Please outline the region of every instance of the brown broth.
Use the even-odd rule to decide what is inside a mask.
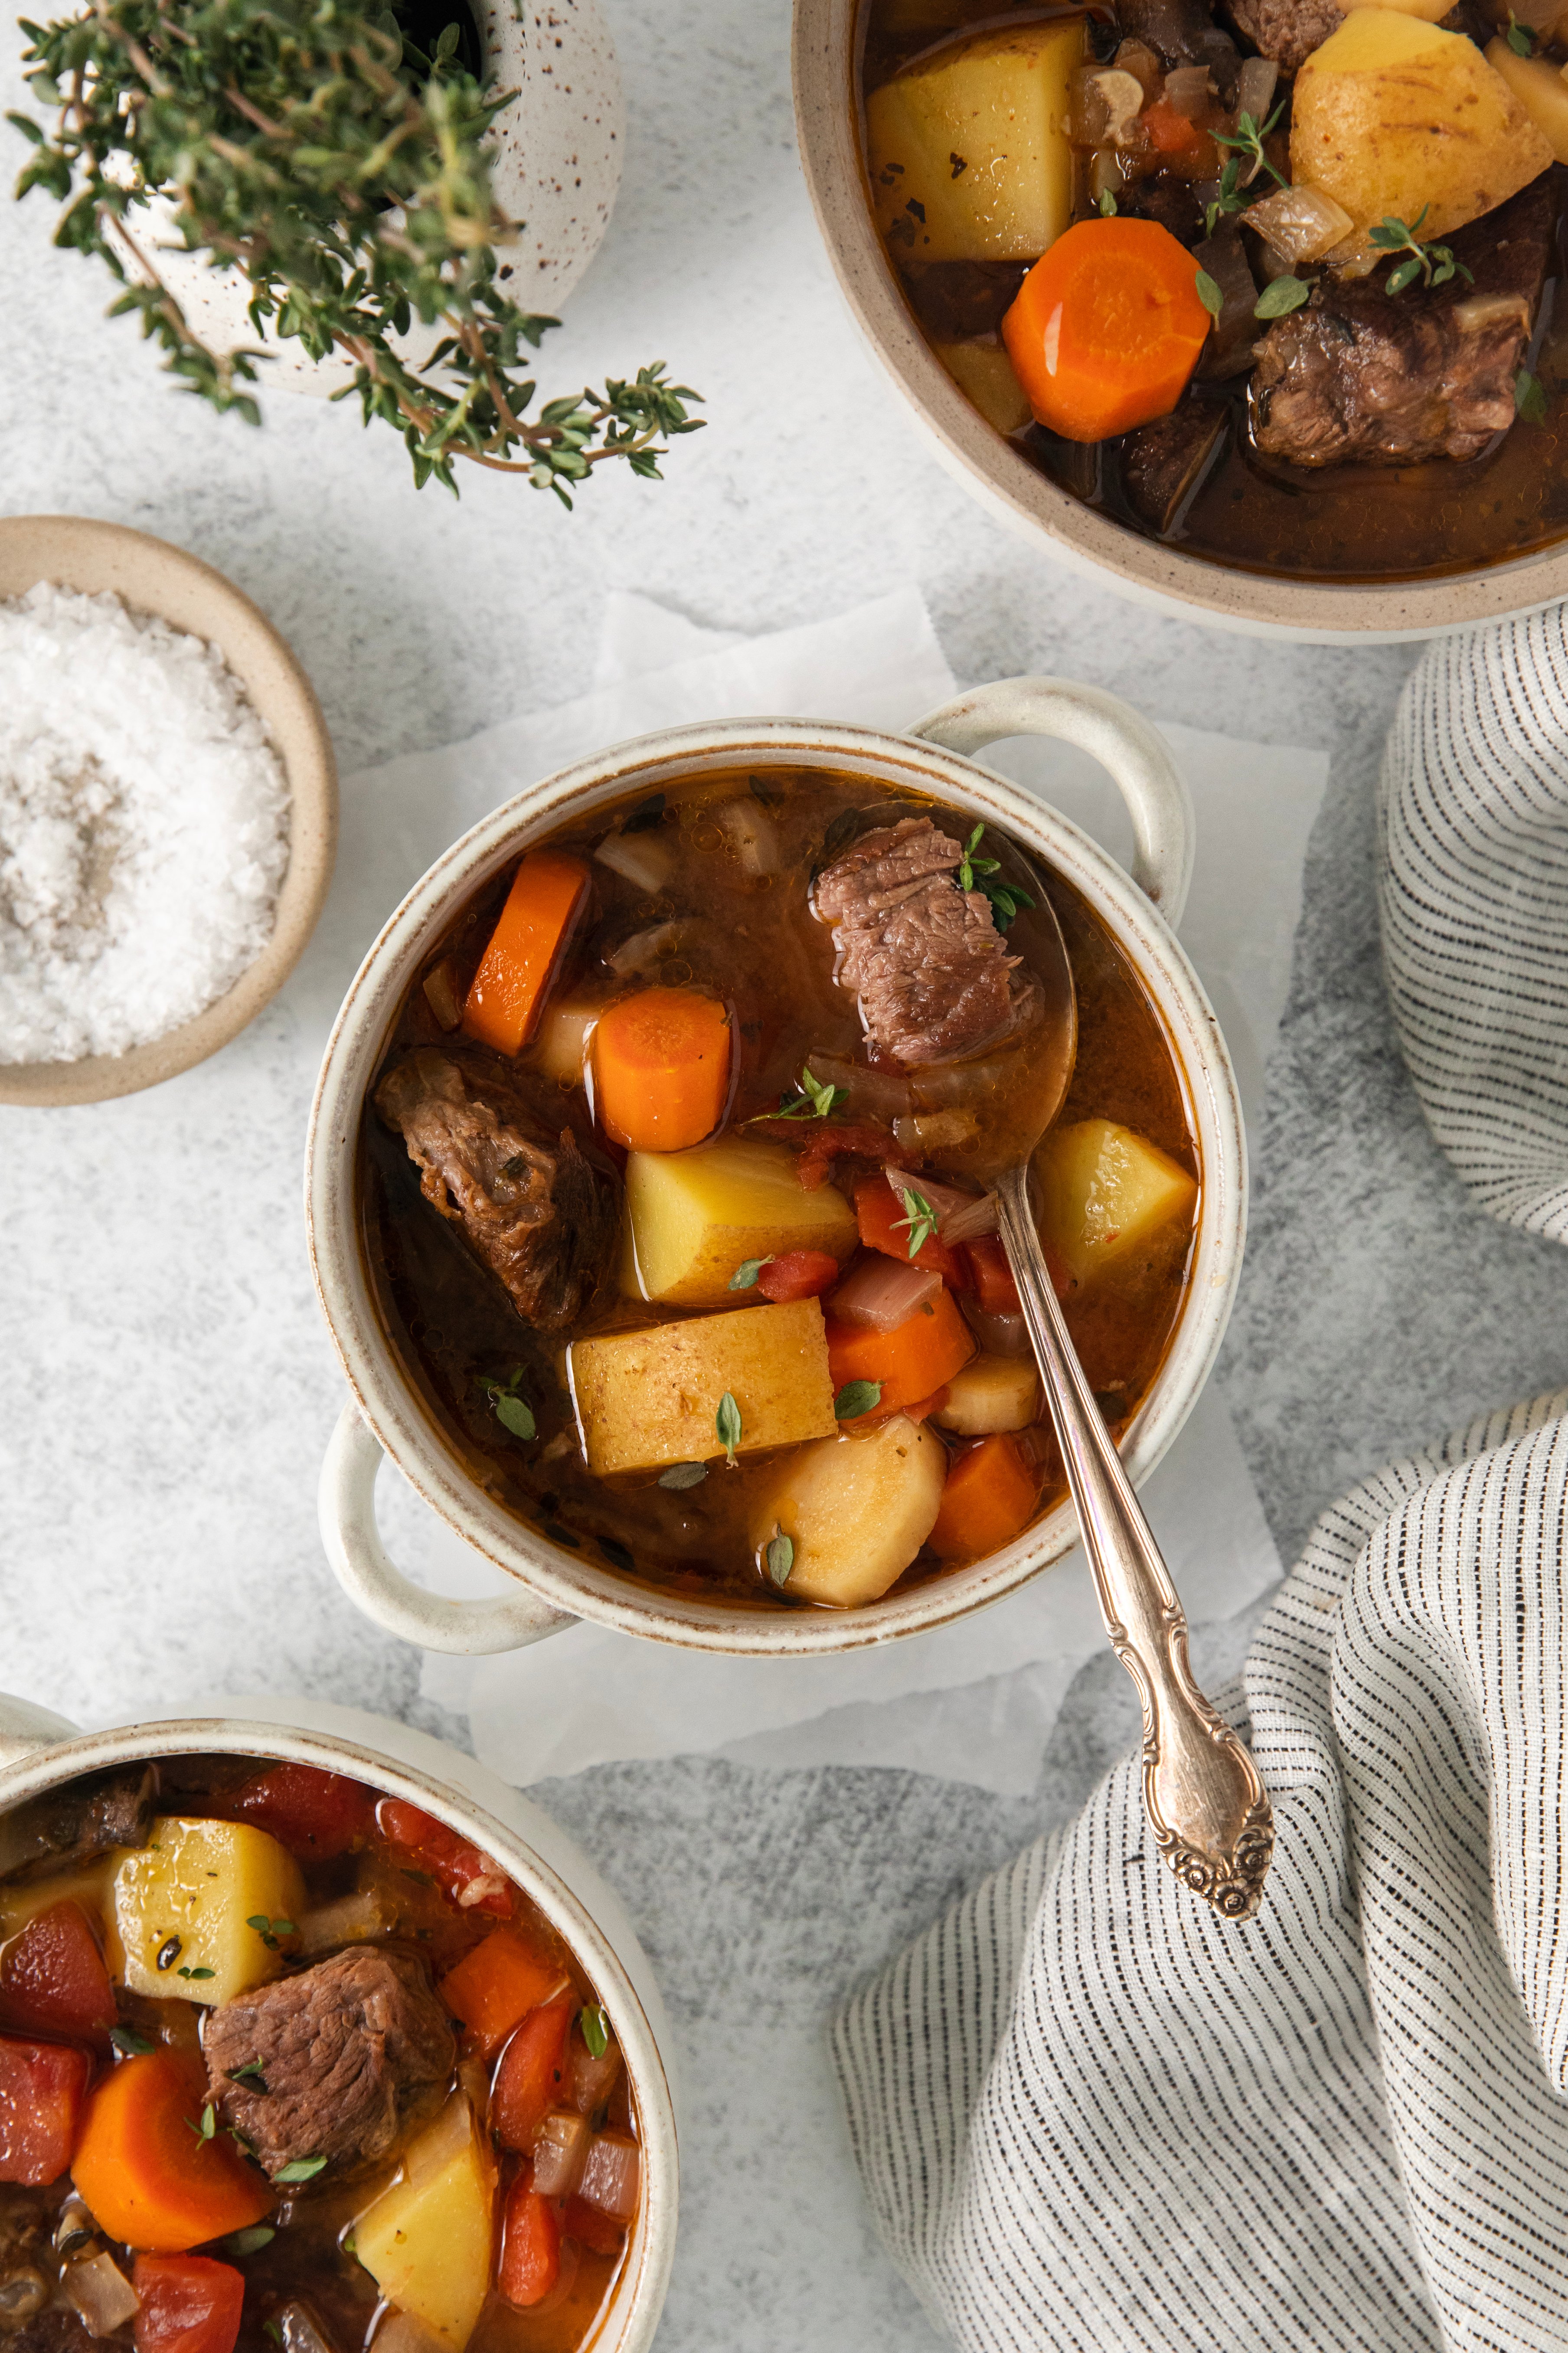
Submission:
[[[653,1475],[611,1482],[591,1477],[582,1459],[560,1343],[546,1343],[524,1324],[451,1225],[425,1203],[404,1144],[367,1104],[361,1128],[360,1195],[365,1264],[385,1330],[411,1384],[457,1461],[495,1502],[556,1541],[652,1588],[763,1609],[811,1607],[776,1590],[755,1559],[746,1525],[769,1456],[752,1455],[679,1493],[660,1488]],[[779,874],[748,877],[713,812],[750,790],[749,772],[715,772],[671,788],[658,835],[679,852],[669,887],[652,899],[595,860],[594,913],[559,990],[614,997],[626,986],[598,962],[598,952],[658,921],[680,927],[658,978],[689,977],[729,999],[740,1052],[731,1124],[773,1106],[809,1058],[820,1074],[831,1056],[859,1060],[845,1117],[874,1114],[885,1079],[866,1070],[858,1011],[835,980],[831,934],[806,911],[806,885],[836,821],[866,808],[877,822],[940,807],[823,767],[769,768],[761,779],[782,849]],[[1058,877],[1044,878],[1065,937],[1079,995],[1079,1055],[1064,1120],[1103,1114],[1137,1129],[1198,1175],[1183,1084],[1158,1015],[1132,968],[1082,901]],[[1181,1226],[1069,1300],[1067,1319],[1111,1424],[1119,1429],[1138,1408],[1162,1362],[1181,1305],[1193,1230]],[[510,882],[510,869],[487,886],[426,959],[426,972],[451,955],[465,989]],[[538,1440],[515,1440],[500,1426],[480,1382],[523,1364]],[[572,1331],[573,1339],[673,1319],[682,1313],[605,1291]],[[385,1060],[445,1038],[416,980],[390,1039]],[[1039,1511],[1051,1510],[1065,1491],[1054,1440],[1043,1422],[1025,1437],[1047,1473]],[[602,809],[551,837],[554,846],[589,854],[618,813]],[[590,1133],[583,1090],[546,1087],[552,1118]],[[1044,945],[1038,918],[1023,910],[1007,937],[1027,960]],[[948,1572],[923,1550],[900,1581],[907,1586]],[[1025,880],[1015,852],[987,836],[1007,875]],[[839,1162],[839,1184],[872,1163]]]
[[[225,2242],[199,2251],[239,2264],[247,2287],[236,2353],[279,2353],[275,2315],[296,2298],[309,2308],[331,2353],[361,2353],[383,2308],[375,2281],[339,2244],[343,2234],[395,2168],[389,2158],[280,2193],[272,2243],[239,2257]],[[370,1884],[377,1888],[396,1925],[382,1941],[391,1949],[416,1953],[437,1982],[498,1925],[497,1916],[457,1907],[427,1874],[407,1867],[414,1858],[373,1830],[365,1845],[326,1861],[296,1854],[310,1908]],[[577,2266],[535,2310],[517,2310],[492,2289],[469,2343],[469,2353],[574,2353],[589,2340],[617,2281],[626,2253],[600,2253],[572,2242]],[[266,1757],[192,1755],[160,1760],[156,1811],[193,1818],[232,1819],[231,1792],[269,1767]],[[156,2000],[119,1989],[120,2021],[149,2044],[199,2049],[199,2006],[180,1999]],[[596,2004],[599,1998],[569,1946],[521,1890],[513,1886],[510,1925],[548,1966],[565,1972],[579,2007]],[[68,2175],[45,2191],[0,2185],[0,2254],[19,2219],[44,2217],[46,2244],[73,2189]],[[637,2137],[636,2111],[623,2069],[609,2100],[608,2123]],[[432,2118],[452,2084],[421,2095],[406,2119],[405,2140]],[[32,1864],[13,1876],[32,1889],[73,1871],[69,1861]],[[499,2148],[497,2250],[500,2204],[521,2160]],[[103,2341],[129,2353],[130,2328]],[[110,2250],[128,2274],[132,2256],[109,2241]]]
[[[1012,446],[1042,473],[1128,530],[1220,566],[1309,581],[1365,582],[1436,577],[1526,557],[1568,536],[1568,318],[1556,300],[1568,211],[1559,210],[1559,270],[1547,280],[1530,368],[1546,394],[1544,424],[1517,424],[1473,460],[1438,459],[1401,468],[1361,464],[1313,470],[1265,459],[1254,448],[1249,428],[1247,376],[1198,388],[1191,396],[1220,406],[1227,417],[1226,447],[1163,537],[1131,506],[1121,486],[1121,443],[1069,444],[1036,423],[1010,438]],[[1066,13],[1022,0],[864,0],[859,29],[858,93],[873,90],[917,56],[954,34]],[[1568,175],[1555,174],[1561,208]],[[894,270],[908,291],[910,280],[892,255]]]

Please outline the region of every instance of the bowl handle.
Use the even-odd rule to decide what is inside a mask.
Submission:
[[[363,1613],[387,1632],[416,1646],[446,1653],[481,1655],[520,1649],[575,1621],[520,1591],[487,1599],[458,1599],[433,1593],[414,1584],[394,1564],[382,1544],[374,1514],[374,1486],[384,1451],[351,1399],[345,1404],[327,1449],[319,1486],[319,1519],[324,1547],[341,1586]]]
[[[1121,699],[1094,687],[1066,680],[1023,676],[977,687],[941,706],[907,732],[969,757],[998,740],[1026,735],[1047,736],[1074,744],[1100,762],[1121,791],[1132,820],[1135,842],[1131,876],[1175,928],[1184,907],[1193,871],[1195,829],[1191,797],[1164,740],[1150,723]]]
[[[79,1737],[79,1727],[58,1715],[11,1694],[0,1693],[0,1769],[63,1742]]]

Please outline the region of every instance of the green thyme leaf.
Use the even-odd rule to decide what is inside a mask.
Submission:
[[[1539,378],[1527,371],[1522,370],[1515,376],[1514,392],[1516,412],[1525,422],[1537,427],[1546,424],[1547,404],[1544,388]]]
[[[1255,306],[1254,316],[1261,320],[1268,320],[1286,315],[1300,308],[1309,301],[1312,290],[1311,284],[1287,273],[1272,280],[1263,290]]]
[[[1422,273],[1422,261],[1419,255],[1415,255],[1396,267],[1385,281],[1385,290],[1390,296],[1400,292]]]
[[[775,1587],[781,1588],[787,1583],[794,1566],[795,1547],[792,1539],[776,1528],[775,1533],[765,1547],[765,1560],[768,1573]]]
[[[1238,179],[1244,187],[1255,181],[1260,172],[1267,172],[1281,189],[1289,185],[1268,159],[1263,142],[1278,125],[1285,106],[1283,100],[1261,129],[1248,111],[1239,113],[1235,133],[1213,132],[1213,136],[1217,145],[1235,151],[1235,161]],[[1226,182],[1222,174],[1222,204]],[[1233,180],[1230,185],[1234,194],[1237,183]],[[1241,207],[1226,204],[1226,210]]]
[[[1101,216],[1106,217],[1115,216],[1118,212],[1117,198],[1112,191],[1106,189],[1101,192],[1098,201],[1098,208]]]
[[[602,2004],[584,2007],[580,2012],[579,2022],[586,2046],[595,2060],[602,2059],[607,2051],[610,2038],[607,2016]]]
[[[744,1261],[738,1266],[726,1285],[730,1292],[755,1288],[762,1267],[772,1261],[773,1254]]]
[[[215,1977],[216,1970],[209,1967],[201,1966],[192,1967],[181,1966],[175,1973],[183,1978],[193,1980],[207,1980]]]
[[[1194,281],[1194,288],[1200,301],[1217,324],[1222,314],[1225,298],[1223,290],[1213,276],[1205,269],[1198,269]]]
[[[1509,47],[1521,57],[1531,57],[1535,47],[1535,36],[1530,28],[1520,24],[1510,9],[1509,14],[1506,38]]]
[[[894,1221],[894,1231],[903,1227],[909,1230],[908,1258],[912,1261],[917,1258],[921,1248],[936,1235],[939,1220],[938,1215],[927,1198],[917,1191],[899,1186],[898,1190],[906,1213],[904,1218]]]
[[[324,2155],[293,2160],[279,2168],[272,2177],[275,2182],[289,2184],[301,2183],[312,2179],[323,2170],[329,2160]]]
[[[537,1435],[535,1416],[526,1402],[515,1394],[508,1392],[500,1395],[493,1400],[496,1416],[505,1429],[520,1439],[531,1441]]]
[[[259,2059],[254,2059],[229,2072],[229,2080],[258,2094],[266,2094],[268,2090]]]
[[[717,1433],[725,1450],[727,1461],[731,1467],[735,1464],[736,1453],[742,1433],[741,1412],[733,1395],[727,1390],[721,1398],[715,1419]]]
[[[662,1488],[679,1492],[691,1488],[702,1482],[707,1476],[707,1465],[703,1462],[684,1462],[670,1466],[659,1475],[657,1483]]]
[[[836,1419],[841,1420],[857,1419],[874,1409],[879,1402],[882,1389],[880,1383],[861,1380],[849,1383],[841,1388],[835,1398],[834,1408]]]
[[[155,2047],[150,2040],[129,2027],[117,2024],[109,2030],[111,2044],[122,2056],[145,2055]]]
[[[219,2242],[229,2256],[242,2258],[258,2252],[271,2242],[278,2233],[273,2226],[262,2224],[249,2227],[229,2235]]]
[[[209,2101],[203,2108],[200,2126],[200,2137],[204,2140],[210,2140],[215,2137],[216,2124],[215,2105]]]

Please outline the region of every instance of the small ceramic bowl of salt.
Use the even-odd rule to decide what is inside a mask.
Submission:
[[[287,645],[251,602],[211,567],[168,543],[124,527],[73,517],[0,520],[0,1101],[43,1105],[89,1102],[137,1091],[185,1070],[230,1041],[281,987],[312,932],[330,882],[336,830],[336,776],[330,739],[310,684]]]

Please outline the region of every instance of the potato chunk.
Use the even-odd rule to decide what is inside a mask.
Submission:
[[[797,1179],[795,1155],[784,1146],[726,1135],[716,1143],[674,1153],[633,1152],[628,1156],[625,1183],[627,1247],[623,1259],[623,1287],[632,1296],[682,1305],[741,1304],[747,1297],[727,1288],[739,1265],[749,1260],[805,1249],[826,1251],[844,1262],[858,1243],[855,1211],[831,1184],[809,1192]]]
[[[868,164],[879,226],[897,258],[912,261],[1034,260],[1071,222],[1073,167],[1068,137],[1069,77],[1086,55],[1083,19],[1076,18],[980,35],[907,69],[872,93],[867,102]]]
[[[945,1479],[947,1456],[941,1440],[904,1415],[898,1415],[866,1433],[836,1437],[798,1451],[779,1465],[753,1512],[750,1536],[759,1555],[776,1532],[790,1537],[795,1549],[787,1585],[790,1594],[821,1603],[849,1608],[879,1599],[913,1561],[935,1523]]]
[[[941,1426],[968,1438],[1011,1431],[1026,1428],[1038,1418],[1040,1404],[1038,1376],[1033,1357],[1009,1358],[982,1355],[955,1375],[949,1386],[947,1399],[934,1416]]]
[[[1557,163],[1568,163],[1568,86],[1560,69],[1547,58],[1518,56],[1501,37],[1493,39],[1485,49],[1486,59],[1509,86],[1535,127],[1548,143]]]
[[[1103,1119],[1091,1119],[1050,1133],[1037,1153],[1035,1165],[1042,1186],[1043,1229],[1080,1284],[1179,1218],[1188,1216],[1198,1188],[1194,1178],[1166,1154],[1131,1129]]]
[[[741,1412],[740,1452],[795,1444],[835,1431],[833,1389],[821,1304],[813,1299],[666,1324],[574,1343],[568,1352],[569,1377],[588,1468],[597,1476],[649,1470],[681,1461],[711,1460],[726,1451],[715,1425],[723,1395],[731,1394]]]
[[[1335,260],[1375,255],[1367,231],[1388,216],[1410,225],[1424,241],[1439,238],[1493,209],[1539,175],[1552,162],[1552,149],[1513,90],[1469,39],[1394,9],[1357,7],[1307,59],[1296,79],[1292,105],[1291,177],[1324,191],[1344,208],[1355,225]]]
[[[353,2220],[354,2251],[388,2301],[434,2330],[455,2353],[463,2353],[488,2295],[492,2265],[496,2177],[493,2157],[477,2129],[468,2096],[458,2091],[405,2151],[398,2178]]]
[[[968,341],[932,346],[943,366],[979,413],[998,431],[1009,437],[1032,423],[1032,412],[1004,345]]]
[[[254,1917],[297,1924],[306,1899],[300,1870],[285,1848],[268,1833],[249,1824],[162,1817],[154,1821],[147,1847],[127,1853],[115,1873],[112,1889],[113,1924],[124,1953],[123,1983],[133,1992],[216,2006],[279,1975],[283,1966],[282,1932],[275,1930],[272,1947],[250,1923]]]

